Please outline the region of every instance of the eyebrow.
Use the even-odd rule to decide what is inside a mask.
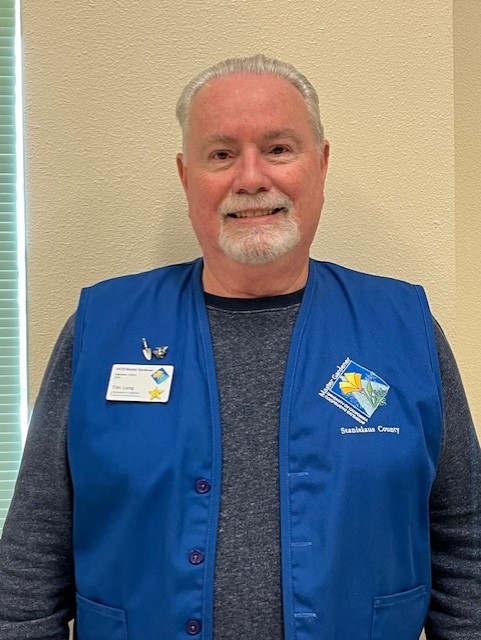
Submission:
[[[236,142],[234,138],[230,136],[224,135],[210,135],[205,139],[205,143],[206,145],[215,144],[233,144]]]
[[[272,140],[280,138],[290,138],[300,144],[300,138],[294,130],[290,128],[286,128],[284,129],[268,131],[261,137],[266,140]]]
[[[289,138],[300,144],[300,138],[294,130],[290,128],[267,131],[261,135],[261,140],[269,141],[281,138]],[[234,144],[238,141],[234,137],[220,134],[209,135],[205,140],[205,144],[209,145],[212,144]]]

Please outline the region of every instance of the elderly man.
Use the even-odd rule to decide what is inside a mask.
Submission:
[[[458,373],[442,332],[432,320],[423,291],[419,287],[310,260],[309,251],[321,214],[329,151],[320,122],[317,95],[307,79],[290,65],[260,56],[221,62],[190,81],[180,97],[177,111],[185,142],[176,162],[204,259],[104,282],[83,291],[74,321],[68,322],[55,349],[36,406],[22,468],[3,539],[0,572],[0,637],[4,640],[66,638],[66,620],[75,615],[78,640],[171,640],[192,637],[221,640],[417,640],[424,624],[430,640],[480,639],[480,453]]]

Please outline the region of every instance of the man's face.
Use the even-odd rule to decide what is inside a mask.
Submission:
[[[328,156],[328,144],[324,142],[321,152],[316,148],[305,102],[299,91],[286,80],[274,75],[236,74],[214,80],[199,90],[192,102],[185,158],[180,153],[177,159],[178,170],[188,201],[190,219],[206,260],[230,260],[252,264],[268,263],[287,255],[294,260],[306,261],[318,223],[324,199],[323,192]]]

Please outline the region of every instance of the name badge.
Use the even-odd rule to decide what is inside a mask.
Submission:
[[[113,364],[107,390],[106,399],[112,401],[146,402],[150,403],[157,402],[166,403],[169,399],[174,370],[173,365],[146,365],[124,364]]]

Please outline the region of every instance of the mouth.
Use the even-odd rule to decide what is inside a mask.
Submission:
[[[228,213],[225,217],[238,219],[241,218],[253,218],[274,215],[282,211],[287,212],[287,209],[284,207],[277,207],[273,209],[263,209],[249,210],[233,212]]]

